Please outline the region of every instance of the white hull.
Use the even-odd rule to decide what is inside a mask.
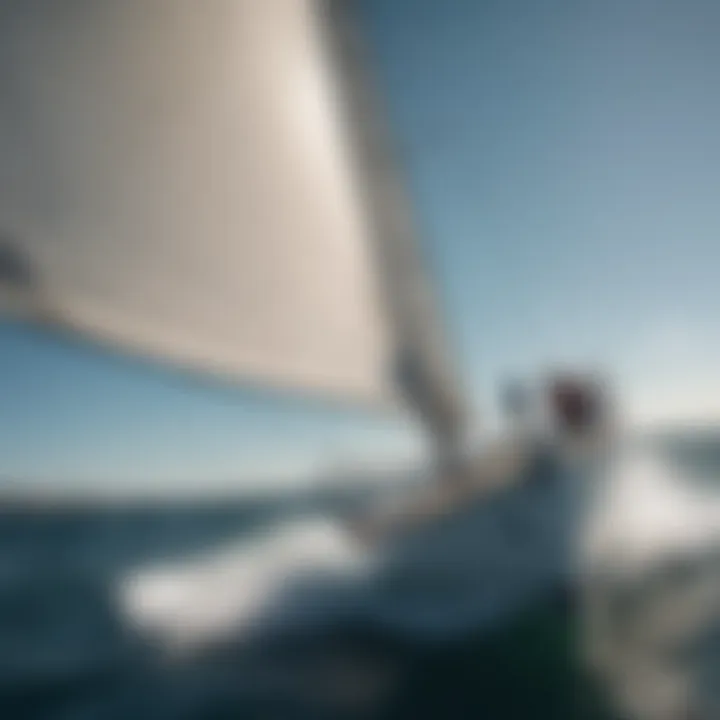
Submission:
[[[180,647],[192,647],[263,628],[296,627],[332,623],[348,614],[393,632],[434,639],[483,628],[531,603],[533,598],[557,588],[571,573],[570,517],[566,483],[559,477],[487,491],[457,507],[412,518],[415,524],[369,542],[343,523],[320,518],[268,530],[265,536],[176,568],[151,569],[133,575],[124,592],[125,609],[138,625]]]

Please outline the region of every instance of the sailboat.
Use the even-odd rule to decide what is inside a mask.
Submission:
[[[562,478],[594,467],[585,443],[566,435],[553,481],[503,489],[510,478],[519,478],[532,445],[525,439],[478,460],[468,448],[469,410],[420,246],[406,187],[350,0],[122,0],[10,0],[0,7],[0,219],[0,308],[4,313],[202,378],[409,416],[425,430],[434,461],[435,482],[427,494],[390,514],[382,512],[346,525],[272,537],[257,551],[284,558],[292,548],[333,547],[341,581],[293,590],[281,605],[273,601],[269,624],[328,619],[329,607],[352,613],[360,606],[381,625],[434,638],[494,624],[567,580],[574,568],[572,539],[578,517]],[[222,620],[244,613],[254,629],[268,605],[255,597],[225,596]],[[237,588],[252,582],[273,590],[292,568],[260,573],[254,564],[235,576]],[[132,603],[148,588],[135,581]],[[404,588],[390,581],[402,574]]]
[[[2,5],[2,92],[6,100],[0,121],[2,248],[0,252],[0,284],[4,309],[56,331],[70,332],[116,351],[146,357],[196,375],[373,408],[380,412],[408,413],[425,428],[436,462],[437,492],[386,522],[357,521],[355,531],[376,543],[412,516],[428,520],[457,505],[471,476],[466,456],[468,412],[419,245],[404,184],[350,2],[218,0],[210,5],[191,0],[130,0],[120,3],[65,0]]]

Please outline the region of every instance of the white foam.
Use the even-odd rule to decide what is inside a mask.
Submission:
[[[363,571],[366,555],[338,525],[328,520],[317,518],[267,530],[261,537],[229,545],[192,561],[179,564],[145,568],[134,572],[120,583],[119,594],[121,609],[135,628],[152,635],[176,648],[194,647],[223,636],[230,630],[238,634],[255,622],[288,582],[310,573],[333,573],[339,576],[351,576]]]
[[[616,568],[633,572],[661,561],[670,554],[696,551],[720,543],[720,498],[717,493],[698,488],[684,475],[647,452],[635,452],[620,458],[611,467],[604,481],[606,485],[598,495],[586,527],[586,546],[591,558],[610,560]]]
[[[593,509],[587,528],[586,561],[591,569],[602,568],[585,614],[594,663],[622,708],[647,717],[676,717],[685,714],[690,702],[703,707],[714,701],[708,696],[707,678],[712,676],[712,660],[686,653],[696,639],[709,639],[719,623],[720,582],[716,571],[703,561],[720,547],[720,498],[716,491],[699,489],[682,472],[643,452],[619,460],[607,477],[601,500]],[[668,572],[674,559],[682,559],[682,567],[691,571],[678,577]],[[615,602],[624,597],[635,598],[632,604]]]

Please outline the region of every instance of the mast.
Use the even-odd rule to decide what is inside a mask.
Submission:
[[[376,81],[372,76],[371,63],[364,45],[355,0],[324,0],[325,16],[330,27],[331,49],[342,80],[341,93],[358,163],[362,172],[362,190],[370,207],[377,264],[382,280],[383,296],[396,339],[394,367],[394,380],[403,398],[424,428],[432,445],[441,481],[448,483],[458,482],[462,475],[467,411],[456,370],[453,366],[436,295],[422,253],[400,162]]]

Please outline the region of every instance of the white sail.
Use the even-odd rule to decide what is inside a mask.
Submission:
[[[378,270],[377,239],[393,219],[378,223],[373,214],[389,211],[372,202],[366,189],[393,171],[379,149],[369,163],[360,163],[342,86],[348,76],[338,65],[331,19],[311,0],[8,0],[0,4],[0,310],[20,306],[33,317],[76,330],[121,348],[208,373],[373,402],[391,399],[397,351],[409,341],[399,337],[398,314],[390,311]]]

